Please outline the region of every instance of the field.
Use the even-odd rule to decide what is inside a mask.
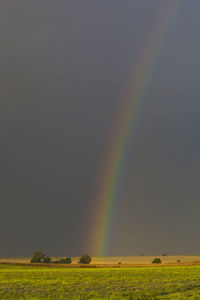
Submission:
[[[126,265],[133,266],[140,265],[142,266],[147,265],[152,265],[152,260],[156,257],[160,257],[163,263],[169,265],[174,264],[178,264],[185,265],[183,264],[192,265],[200,265],[200,256],[123,256],[125,257],[119,256],[120,257],[115,256],[113,257],[92,257],[92,265],[105,266],[114,266],[121,262],[123,268],[123,265],[128,266]],[[15,263],[30,263],[30,257],[26,257],[28,258],[0,258],[0,263],[2,262]],[[72,257],[72,263],[76,265],[79,259],[79,257]],[[53,257],[53,260],[60,259],[57,257]]]
[[[89,269],[81,268],[38,267],[26,266],[0,265],[0,299],[71,299],[78,300],[83,299],[111,299],[109,300],[127,299],[200,299],[200,266],[189,266],[169,267],[167,266],[135,268],[93,268]]]

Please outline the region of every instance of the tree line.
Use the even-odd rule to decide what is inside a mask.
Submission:
[[[39,251],[35,251],[30,261],[32,263],[47,263],[64,264],[71,264],[72,262],[72,261],[71,257],[62,258],[57,260],[53,260],[48,256],[46,256],[43,252]],[[91,257],[89,255],[85,254],[86,255],[81,256],[78,262],[78,263],[83,264],[90,264],[91,260]]]

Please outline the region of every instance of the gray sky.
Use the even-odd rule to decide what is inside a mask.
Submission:
[[[1,138],[0,157],[0,256],[27,256],[37,249],[41,249],[51,255],[79,255],[88,251],[88,241],[96,192],[100,178],[99,173],[107,148],[110,131],[132,70],[136,67],[137,58],[154,26],[164,0],[43,0],[2,0],[0,4],[0,134]],[[200,132],[200,53],[200,2],[196,0],[182,0],[156,61],[140,114],[135,134],[130,147],[121,184],[121,192],[115,212],[114,229],[107,254],[114,255],[157,254],[161,253],[178,254],[198,254],[200,250],[199,230],[200,226],[199,210],[200,146],[199,136]]]

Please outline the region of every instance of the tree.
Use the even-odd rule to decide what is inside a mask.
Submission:
[[[72,262],[71,257],[65,257],[67,258],[63,258],[59,260],[55,261],[55,263],[66,264],[71,264]]]
[[[90,264],[91,260],[91,257],[87,255],[83,255],[82,257],[81,255],[79,262],[77,263],[86,264]]]
[[[160,258],[156,258],[151,262],[154,263],[158,264],[162,263],[161,259]]]
[[[40,263],[43,258],[44,260],[45,255],[40,251],[35,251],[31,260],[31,263]]]
[[[51,258],[47,256],[48,257],[44,257],[43,259],[43,263],[51,263]]]
[[[66,260],[66,264],[71,264],[72,262],[72,261],[71,257],[67,257]]]

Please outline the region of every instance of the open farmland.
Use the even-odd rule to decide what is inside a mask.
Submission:
[[[0,298],[3,299],[78,299],[141,299],[200,299],[200,266],[182,267],[173,267],[141,268],[121,269],[115,268],[87,269],[81,268],[77,269],[71,268],[58,268],[23,266],[0,265]]]
[[[190,265],[200,265],[200,256],[195,255],[193,256],[161,256],[157,255],[159,256],[124,256],[102,257],[92,257],[92,261],[91,265],[95,265],[99,266],[104,265],[110,267],[108,266],[113,266],[118,265],[119,261],[121,263],[121,267],[123,267],[123,265],[128,266],[126,265],[133,266],[140,265],[142,266],[147,265],[152,266],[152,262],[155,257],[160,257],[162,261],[163,264],[171,265],[172,264],[185,265],[183,264]],[[0,258],[0,263],[4,262],[11,263],[29,264],[31,259],[30,257],[27,257],[23,258]],[[72,263],[73,265],[77,265],[79,258],[80,257],[72,257]],[[60,257],[52,257],[53,260],[56,260],[62,258]]]

